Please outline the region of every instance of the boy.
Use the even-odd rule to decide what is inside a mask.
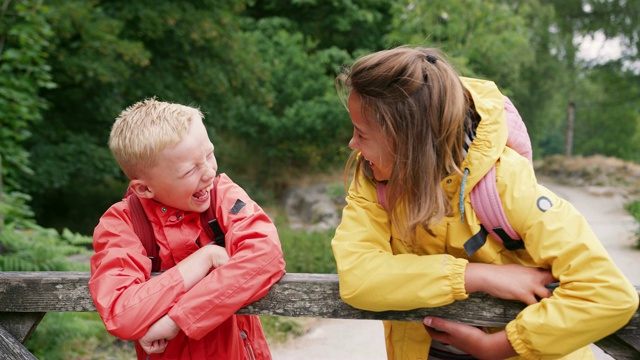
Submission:
[[[196,108],[158,101],[154,98],[137,103],[122,112],[115,122],[110,135],[109,146],[124,173],[130,179],[129,188],[134,194],[110,207],[101,218],[93,236],[95,253],[91,259],[91,277],[88,289],[109,333],[123,339],[136,341],[137,359],[271,359],[270,353],[258,316],[234,315],[238,309],[265,296],[270,288],[284,274],[285,264],[276,228],[267,215],[242,189],[223,174],[216,176],[217,166],[213,145],[208,137],[201,112]],[[142,243],[134,231],[129,200],[131,196],[138,197],[151,224],[159,247],[162,273],[150,279],[152,265]],[[216,218],[225,234],[226,248],[216,246],[201,224],[200,214],[208,209],[211,203],[210,196],[214,196]]]

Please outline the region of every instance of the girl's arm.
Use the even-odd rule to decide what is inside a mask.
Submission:
[[[549,269],[559,284],[551,296],[527,307],[506,328],[508,338],[516,351],[524,357],[560,357],[609,335],[627,323],[638,307],[638,294],[634,287],[614,263],[584,218],[572,205],[538,183],[530,166],[519,166],[503,161],[499,169],[498,186],[509,222],[522,237],[528,254],[539,267]]]
[[[406,310],[424,307],[442,306],[467,297],[464,285],[464,274],[468,261],[444,254],[423,256],[412,254],[393,254],[390,241],[391,236],[390,225],[386,211],[378,204],[375,185],[361,178],[358,190],[352,184],[347,197],[347,204],[343,211],[343,217],[332,241],[332,247],[337,265],[341,297],[347,303],[357,308],[373,311]]]

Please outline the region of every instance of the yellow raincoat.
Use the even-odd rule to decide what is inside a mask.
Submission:
[[[446,177],[441,183],[452,204],[453,214],[432,228],[435,237],[420,229],[415,245],[404,242],[396,228],[392,226],[385,210],[379,205],[375,183],[360,177],[357,191],[352,181],[341,222],[331,243],[337,264],[342,300],[356,308],[374,311],[399,310],[441,306],[467,298],[464,283],[464,272],[468,262],[499,264],[519,264],[549,269],[560,283],[551,297],[526,308],[506,326],[507,337],[521,359],[594,359],[588,345],[617,330],[628,322],[638,307],[638,292],[613,262],[584,218],[572,205],[538,183],[531,165],[528,160],[506,146],[507,128],[504,112],[504,98],[493,82],[463,78],[464,85],[471,93],[481,119],[476,136],[461,167],[470,170],[464,191],[464,224],[459,211],[459,195],[462,177],[456,174]],[[509,251],[500,243],[489,238],[479,250],[469,257],[462,245],[480,230],[480,224],[471,206],[469,192],[495,163],[497,185],[509,223],[522,236],[526,249]],[[431,340],[421,323],[384,321],[388,359],[427,359]],[[552,204],[549,209],[540,210],[536,202],[542,197],[548,198]]]

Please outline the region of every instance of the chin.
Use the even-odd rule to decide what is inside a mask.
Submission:
[[[388,181],[388,176],[383,176],[374,171],[373,173],[375,180],[379,182]]]
[[[203,203],[197,204],[192,204],[190,211],[195,212],[201,213],[206,211],[210,206],[210,202],[205,203],[207,204],[201,204]]]

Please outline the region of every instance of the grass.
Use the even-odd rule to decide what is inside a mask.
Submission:
[[[124,341],[114,337],[107,332],[98,314],[93,312],[85,313],[47,313],[28,342],[26,347],[40,360],[132,360],[136,359],[133,341]],[[280,344],[303,334],[306,330],[303,319],[272,316],[259,316],[269,344]]]
[[[136,358],[133,343],[120,340],[107,333],[98,314],[94,312],[89,313],[47,313],[26,345],[36,358],[42,360],[66,360],[70,359],[79,360],[132,360]]]
[[[335,230],[329,230],[322,232],[315,232],[295,231],[288,228],[279,227],[279,232],[286,263],[286,270],[290,273],[337,273],[337,270],[330,243]]]
[[[259,316],[266,336],[268,340],[269,344],[277,344],[284,343],[293,338],[303,335],[305,331],[304,325],[302,323],[299,318],[293,318],[273,316]]]
[[[625,205],[625,209],[640,223],[640,200],[636,200]],[[636,248],[640,249],[640,227],[639,227],[636,232],[637,237],[636,244]]]

